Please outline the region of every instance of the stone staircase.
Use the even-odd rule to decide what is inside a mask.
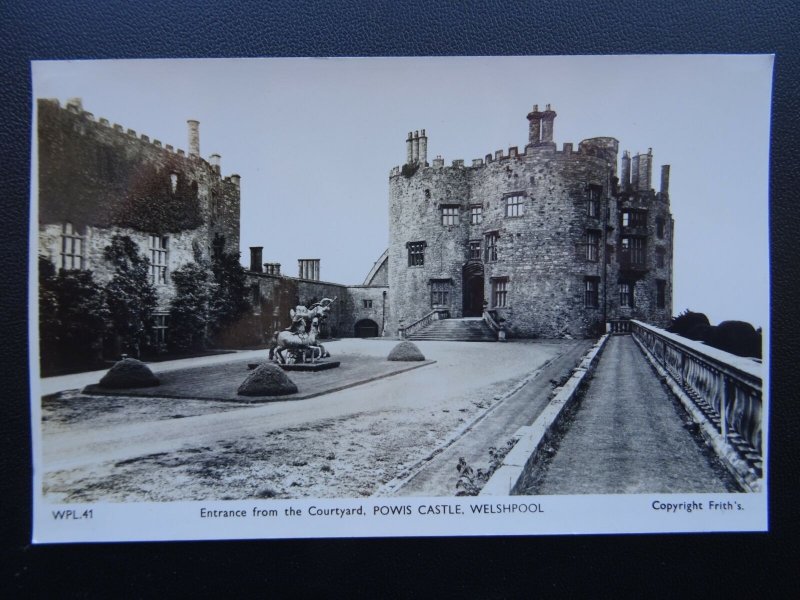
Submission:
[[[410,340],[469,341],[497,341],[497,335],[479,316],[474,318],[448,319],[433,321],[429,325],[409,336]]]

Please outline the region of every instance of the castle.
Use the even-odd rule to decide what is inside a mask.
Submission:
[[[610,137],[590,138],[558,149],[553,140],[556,112],[548,106],[542,111],[535,105],[530,113],[528,142],[521,153],[516,146],[472,161],[471,167],[456,159],[447,167],[440,156],[427,163],[428,138],[424,130],[407,135],[405,165],[392,169],[389,180],[389,300],[392,308],[389,329],[405,328],[434,311],[441,317],[481,317],[485,309],[511,336],[534,337],[591,336],[605,330],[607,322],[636,318],[658,326],[667,326],[672,314],[673,221],[669,202],[669,165],[662,166],[660,192],[651,189],[653,159],[651,151],[631,157],[625,152],[617,175],[618,141]]]
[[[281,272],[281,265],[263,261],[263,247],[251,247],[248,275],[253,313],[261,324],[255,340],[264,342],[271,333],[288,325],[289,308],[327,298],[334,299],[324,335],[370,337],[401,335],[433,313],[439,318],[484,317],[512,337],[591,336],[603,331],[609,322],[637,319],[665,327],[672,315],[672,258],[673,222],[669,208],[669,165],[662,167],[660,192],[651,189],[653,154],[623,155],[617,177],[618,141],[609,137],[591,138],[558,150],[553,140],[555,112],[548,107],[529,113],[529,140],[522,153],[515,146],[465,165],[461,159],[446,167],[441,156],[428,163],[426,130],[407,135],[405,165],[392,169],[389,179],[389,248],[375,263],[361,286],[322,281],[319,258],[299,258],[297,278]],[[77,98],[62,107],[56,99],[37,102],[39,171],[39,253],[58,268],[90,270],[103,283],[113,275],[102,253],[114,235],[127,235],[150,261],[150,278],[158,297],[154,323],[154,346],[164,346],[169,334],[169,307],[174,294],[169,275],[183,265],[218,252],[239,252],[240,177],[221,175],[221,156],[200,157],[199,122],[188,120],[188,153],[88,113]]]

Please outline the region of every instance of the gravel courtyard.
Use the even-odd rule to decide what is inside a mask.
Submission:
[[[507,343],[417,342],[421,350],[434,364],[314,398],[256,405],[204,400],[89,396],[70,391],[42,400],[43,490],[48,501],[56,502],[216,500],[258,498],[341,497],[367,497],[386,482],[402,475],[458,431],[503,398],[520,380],[569,348],[567,341],[514,341]],[[348,339],[325,344],[336,360],[386,356],[397,341]],[[455,491],[441,490],[443,496]]]

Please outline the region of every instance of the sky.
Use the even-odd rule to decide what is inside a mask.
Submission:
[[[768,172],[772,56],[598,56],[589,57],[504,57],[53,61],[33,63],[33,98],[82,99],[85,110],[177,148],[187,149],[187,119],[200,120],[200,155],[221,154],[223,175],[241,175],[241,262],[249,264],[249,246],[264,246],[263,261],[282,263],[282,273],[297,276],[297,258],[321,258],[321,280],[359,285],[388,244],[388,178],[391,168],[405,162],[405,140],[409,131],[427,129],[429,162],[435,157],[470,160],[527,143],[527,114],[535,103],[555,109],[554,141],[559,145],[599,136],[615,137],[631,153],[654,151],[653,188],[659,189],[661,164],[671,164],[670,199],[675,224],[673,313],[688,309],[706,313],[713,324],[726,320],[744,320],[766,328],[769,319]]]

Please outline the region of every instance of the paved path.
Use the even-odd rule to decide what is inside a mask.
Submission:
[[[686,417],[658,379],[631,336],[613,336],[607,343],[588,389],[567,430],[557,447],[557,453],[546,466],[539,482],[525,492],[542,494],[715,492],[736,491],[728,474],[716,463],[710,450],[699,444],[684,425]]]
[[[173,452],[184,447],[206,445],[222,440],[236,439],[249,435],[263,435],[270,432],[329,419],[357,417],[362,414],[387,414],[412,419],[418,414],[463,405],[466,398],[511,380],[520,379],[560,353],[564,342],[491,344],[447,342],[418,342],[427,358],[437,360],[436,364],[423,367],[410,372],[315,398],[296,401],[278,401],[234,411],[176,419],[136,422],[87,431],[83,428],[43,437],[43,468],[45,472],[76,468],[106,461],[117,461],[159,452]],[[331,354],[353,352],[368,353],[375,356],[386,356],[397,341],[343,340],[329,344]],[[243,353],[215,357],[220,361],[241,359]]]
[[[535,377],[495,407],[460,438],[434,457],[421,469],[394,491],[392,495],[405,496],[426,496],[455,495],[458,476],[456,466],[460,457],[464,457],[467,463],[474,468],[487,468],[489,460],[489,448],[502,447],[520,427],[531,424],[547,404],[553,389],[552,380],[557,380],[575,368],[592,344],[591,340],[577,340],[568,345],[564,345],[562,351],[545,365],[534,371]]]

